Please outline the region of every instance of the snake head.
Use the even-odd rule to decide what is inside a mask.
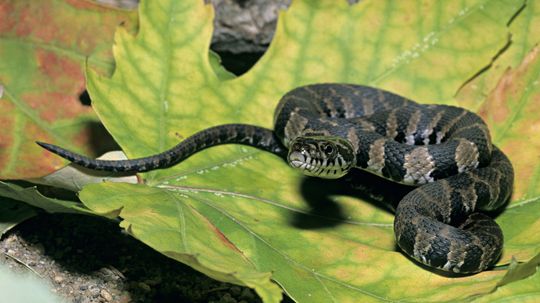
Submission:
[[[291,142],[287,159],[290,166],[301,171],[306,175],[330,179],[335,179],[344,176],[355,165],[356,161],[355,153],[351,143],[344,139],[338,137],[322,136],[314,136],[312,137],[298,137]]]

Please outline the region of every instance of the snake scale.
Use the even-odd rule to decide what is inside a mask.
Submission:
[[[171,149],[156,155],[132,160],[94,160],[50,144],[38,142],[44,148],[84,167],[99,170],[133,172],[140,172],[172,166],[201,150],[215,145],[232,143],[253,146],[285,157],[291,166],[307,175],[325,178],[340,178],[352,168],[359,168],[396,182],[417,186],[399,202],[395,215],[394,229],[397,243],[406,254],[428,267],[456,273],[475,273],[493,266],[501,255],[503,241],[502,231],[492,218],[482,212],[497,210],[509,199],[513,185],[513,168],[507,157],[492,144],[487,126],[479,116],[462,108],[443,105],[422,105],[387,91],[359,85],[330,83],[303,86],[288,92],[280,101],[275,112],[273,130],[246,124],[229,124],[212,127],[196,133]]]

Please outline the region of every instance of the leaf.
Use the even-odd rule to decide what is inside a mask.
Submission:
[[[350,8],[345,2],[325,1],[294,1],[289,10],[281,14],[274,40],[268,51],[252,70],[241,77],[224,81],[212,67],[207,51],[212,29],[212,10],[199,1],[141,1],[140,10],[140,32],[134,37],[121,28],[116,33],[114,50],[117,66],[111,79],[88,70],[88,89],[99,117],[130,158],[161,152],[197,131],[214,125],[235,122],[271,127],[274,107],[285,92],[299,85],[316,82],[350,82],[375,85],[423,102],[455,103],[453,96],[466,81],[490,64],[496,55],[504,50],[508,42],[508,23],[522,7],[523,2],[501,1],[419,2],[415,4],[393,1],[364,1]],[[392,227],[393,216],[378,205],[352,197],[293,172],[280,158],[245,147],[222,146],[201,152],[174,167],[144,174],[145,185],[98,184],[85,187],[81,193],[82,200],[89,208],[104,214],[120,214],[135,236],[156,248],[163,231],[170,231],[171,215],[179,220],[173,231],[189,226],[181,222],[179,212],[162,210],[174,204],[190,210],[199,227],[184,235],[170,236],[179,241],[195,238],[204,239],[206,245],[186,252],[185,245],[176,245],[166,253],[210,275],[217,276],[215,264],[230,264],[231,259],[214,255],[215,249],[226,250],[229,246],[225,242],[205,236],[218,229],[253,265],[234,268],[243,272],[272,272],[272,278],[295,300],[301,302],[323,301],[345,302],[394,300],[417,301],[453,301],[490,293],[504,274],[504,270],[487,271],[470,277],[450,278],[436,275],[418,266],[396,250]],[[501,265],[507,264],[513,254],[519,261],[526,261],[538,253],[538,211],[538,194],[525,199],[518,191],[515,200],[499,218],[507,240]],[[496,140],[516,163],[517,184],[524,182],[534,188],[538,180],[524,181],[524,166],[509,142],[517,136],[499,129],[518,121],[531,124],[533,118],[512,105],[509,116],[501,120],[490,120]],[[229,269],[222,267],[220,276],[227,281],[247,285],[268,285],[267,276],[257,279],[231,278]],[[516,85],[531,86],[532,75],[515,77]],[[156,191],[155,200],[132,195],[135,188],[145,193]],[[215,256],[212,265],[185,256],[201,257],[207,255]],[[534,95],[524,95],[520,104],[535,104]],[[99,194],[105,192],[115,201],[114,206]],[[519,153],[535,150],[529,143]],[[537,142],[536,136],[518,139]],[[489,119],[491,108],[482,114]],[[262,297],[264,286],[256,290]]]
[[[253,287],[266,302],[279,302],[281,298],[280,288],[269,280],[270,274],[257,272],[248,258],[202,215],[190,205],[183,202],[182,197],[171,192],[147,186],[140,186],[124,184],[88,185],[81,194],[81,199],[89,201],[102,201],[98,203],[90,203],[96,213],[114,218],[118,216],[125,219],[121,224],[130,234],[160,252],[172,258],[190,265],[215,279]],[[137,207],[141,203],[144,207]]]
[[[540,272],[537,270],[540,262],[540,255],[538,255],[525,264],[515,264],[515,266],[509,270],[508,274],[503,279],[503,281],[513,275],[512,280],[521,279],[513,283],[499,286],[494,292],[483,297],[475,301],[476,302],[536,302],[539,300],[540,296],[538,285],[540,285]]]
[[[527,53],[539,42],[540,30],[540,2],[532,0],[526,2],[526,4],[512,20],[510,27],[510,39],[508,47],[494,58],[494,62],[490,65],[488,69],[484,70],[473,79],[460,89],[457,99],[460,105],[473,109],[478,109],[492,90],[494,89],[500,78],[505,73],[508,68],[519,65]]]
[[[137,177],[134,175],[113,173],[111,172],[90,170],[76,165],[71,164],[50,174],[37,179],[32,179],[32,182],[64,189],[76,192],[81,190],[85,184],[100,183],[106,181],[113,182],[134,183],[138,183]],[[119,151],[114,152],[109,152],[98,158],[98,159],[109,160],[123,160],[127,159],[123,153]]]
[[[209,62],[217,77],[222,80],[227,80],[235,78],[234,74],[226,70],[221,64],[221,59],[218,54],[210,50],[209,53]]]
[[[276,35],[267,53],[249,73],[237,79],[221,82],[210,66],[207,51],[212,31],[210,7],[203,8],[194,3],[165,1],[159,6],[146,2],[142,2],[140,15],[141,31],[136,39],[121,28],[116,34],[115,57],[120,59],[112,79],[88,72],[88,87],[95,109],[103,123],[130,158],[158,153],[176,144],[180,138],[186,137],[203,128],[222,123],[242,122],[271,127],[274,108],[283,93],[299,85],[316,82],[351,82],[377,85],[424,102],[450,102],[463,80],[469,78],[489,63],[491,59],[507,42],[507,30],[504,24],[522,4],[514,1],[497,1],[494,9],[483,1],[474,1],[446,4],[442,7],[428,3],[418,8],[402,3],[369,1],[350,7],[344,2],[326,1],[296,1],[278,24]],[[169,171],[153,172],[146,175],[148,181],[183,170],[180,164]],[[313,31],[313,28],[325,28],[325,31]]]
[[[506,242],[503,260],[508,263],[510,256],[514,256],[520,260],[528,260],[540,252],[540,236],[537,231],[540,226],[540,220],[537,215],[540,211],[540,164],[537,159],[540,152],[540,142],[537,138],[537,130],[540,126],[538,118],[540,114],[540,47],[535,47],[526,56],[521,64],[513,69],[507,70],[479,110],[480,115],[487,121],[492,131],[494,141],[507,153],[514,167],[515,173],[515,181],[513,197],[507,209],[498,219],[504,231]],[[515,222],[521,222],[517,226]]]
[[[79,97],[85,90],[83,68],[86,63],[99,73],[109,74],[113,67],[111,51],[112,34],[116,26],[122,23],[127,28],[131,30],[136,26],[136,15],[132,12],[115,10],[80,0],[48,0],[40,1],[2,0],[0,4],[0,86],[4,86],[0,99],[0,125],[2,129],[0,136],[0,178],[6,179],[38,177],[63,163],[55,157],[45,152],[33,143],[37,139],[53,142],[79,150],[84,147],[87,152],[92,142],[101,140],[96,134],[99,124],[91,108],[80,104]]]
[[[540,264],[540,254],[538,254],[528,262],[519,264],[514,260],[510,263],[510,267],[507,273],[503,278],[498,284],[498,288],[499,287],[509,284],[515,281],[518,281],[533,275],[537,272],[537,268]]]
[[[479,109],[479,113],[489,125],[492,132],[493,140],[499,144],[509,155],[516,171],[518,181],[515,185],[514,200],[519,200],[535,198],[539,196],[540,190],[537,185],[540,177],[540,169],[537,156],[540,152],[540,141],[535,140],[540,122],[538,118],[540,114],[540,93],[540,47],[535,47],[529,52],[520,65],[513,69],[508,69],[500,79],[497,85]]]
[[[26,186],[10,183],[0,181],[0,196],[10,198],[8,199],[1,198],[0,203],[7,201],[6,203],[12,203],[8,200],[11,199],[24,202],[30,205],[41,208],[52,213],[74,213],[91,215],[92,213],[79,203],[67,200],[46,197],[38,191],[36,186]],[[3,207],[8,207],[4,205]]]
[[[36,215],[35,209],[23,203],[13,200],[5,198],[0,198],[0,236],[4,234],[10,230],[15,226],[20,223]]]

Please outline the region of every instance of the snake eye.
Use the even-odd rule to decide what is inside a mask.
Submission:
[[[298,143],[294,143],[292,146],[292,150],[295,151],[300,152],[302,149],[302,144]]]
[[[328,156],[332,155],[334,152],[334,148],[331,144],[327,144],[322,147],[322,151]]]

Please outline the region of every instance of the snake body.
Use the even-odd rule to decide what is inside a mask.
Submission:
[[[79,165],[97,170],[139,172],[172,166],[202,149],[220,144],[236,143],[252,146],[286,157],[290,165],[307,175],[325,178],[340,178],[353,168],[359,168],[396,182],[418,186],[401,200],[396,210],[394,228],[397,244],[408,255],[425,265],[445,271],[459,273],[475,273],[493,266],[501,255],[503,241],[502,231],[493,219],[480,212],[497,210],[510,198],[513,184],[513,168],[507,157],[492,144],[488,128],[479,116],[462,108],[442,105],[421,105],[398,95],[371,87],[333,83],[302,86],[287,93],[280,101],[275,112],[273,130],[247,124],[232,124],[216,126],[195,134],[171,149],[160,154],[138,159],[116,161],[91,159],[50,144],[37,142],[43,147]]]

